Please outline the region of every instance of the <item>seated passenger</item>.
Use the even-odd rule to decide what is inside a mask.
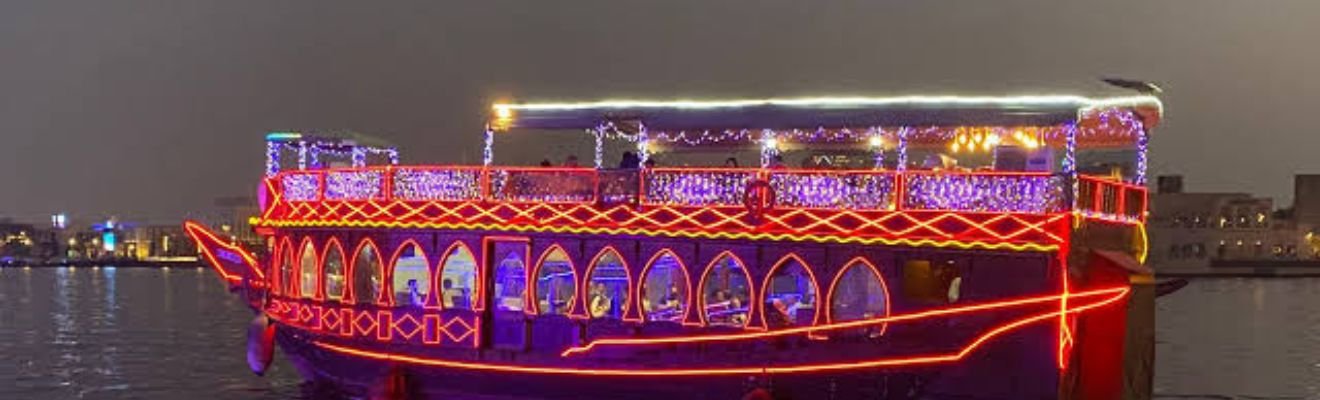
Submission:
[[[441,297],[444,308],[470,309],[471,307],[467,300],[466,291],[462,289],[454,288],[453,283],[451,279],[444,279],[442,283],[442,290]]]
[[[592,286],[589,310],[590,308],[590,316],[594,318],[609,316],[609,312],[611,311],[612,301],[607,294],[603,284],[598,283]]]
[[[401,305],[413,307],[420,307],[424,305],[424,297],[420,292],[416,278],[407,280],[407,290],[406,297]]]

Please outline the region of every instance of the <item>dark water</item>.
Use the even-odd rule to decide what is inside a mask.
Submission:
[[[1320,399],[1320,279],[1197,279],[1182,290],[1157,300],[1157,336],[1156,393],[1162,397],[1190,396],[1194,398],[1239,399]]]
[[[207,269],[151,270],[107,267],[70,269],[0,269],[0,399],[284,399],[305,397],[296,375],[278,354],[270,375],[262,379],[249,373],[245,358],[245,329],[252,315]],[[1250,399],[1320,399],[1320,279],[1215,279],[1194,281],[1187,288],[1159,300],[1156,393],[1165,398]]]
[[[245,359],[246,325],[253,315],[236,297],[228,294],[210,270],[195,268],[164,270],[104,267],[44,269],[0,268],[0,399],[283,399],[300,397],[299,378],[278,356],[270,376],[261,379],[249,372]]]

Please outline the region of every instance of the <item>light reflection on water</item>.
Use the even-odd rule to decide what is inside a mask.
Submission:
[[[252,314],[235,296],[229,295],[208,269],[178,268],[168,271],[134,268],[7,268],[0,272],[0,399],[58,399],[75,398],[98,399],[284,399],[300,397],[299,379],[279,355],[267,378],[256,377],[248,371],[245,359],[246,325]]]
[[[1157,300],[1156,397],[1256,399],[1320,399],[1320,279],[1298,279],[1212,279],[1194,280],[1184,289]]]
[[[236,297],[229,294],[208,270],[189,268],[166,270],[106,267],[98,268],[0,268],[0,399],[44,398],[132,399],[285,399],[302,397],[296,375],[279,354],[268,378],[253,377],[245,362],[245,331],[252,314]],[[1164,398],[1320,399],[1320,283],[1320,279],[1196,279],[1183,290],[1157,300],[1157,334],[1156,393]]]

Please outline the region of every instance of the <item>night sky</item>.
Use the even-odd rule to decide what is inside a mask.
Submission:
[[[1096,77],[1116,76],[1157,81],[1165,89],[1166,121],[1152,139],[1152,173],[1186,173],[1191,190],[1257,192],[1290,203],[1292,172],[1320,172],[1319,141],[1312,121],[1320,108],[1320,2],[1312,0],[897,1],[709,0],[665,1],[420,1],[108,1],[2,0],[0,8],[0,215],[35,221],[60,210],[81,218],[115,213],[123,218],[165,221],[212,205],[214,197],[252,194],[262,170],[265,131],[315,128],[354,129],[399,144],[405,163],[479,163],[481,119],[492,100],[586,100],[602,98],[707,98],[824,95],[983,94],[1110,93]],[[535,141],[502,144],[540,151]],[[541,146],[565,137],[539,138]]]

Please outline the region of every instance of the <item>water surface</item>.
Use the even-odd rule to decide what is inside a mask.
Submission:
[[[267,378],[250,374],[245,359],[246,327],[253,314],[221,285],[208,269],[193,268],[164,270],[104,267],[100,268],[0,268],[0,399],[287,399],[307,397],[296,375],[279,354]],[[1182,290],[1158,300],[1156,392],[1162,398],[1249,399],[1320,399],[1320,279],[1198,279]]]

